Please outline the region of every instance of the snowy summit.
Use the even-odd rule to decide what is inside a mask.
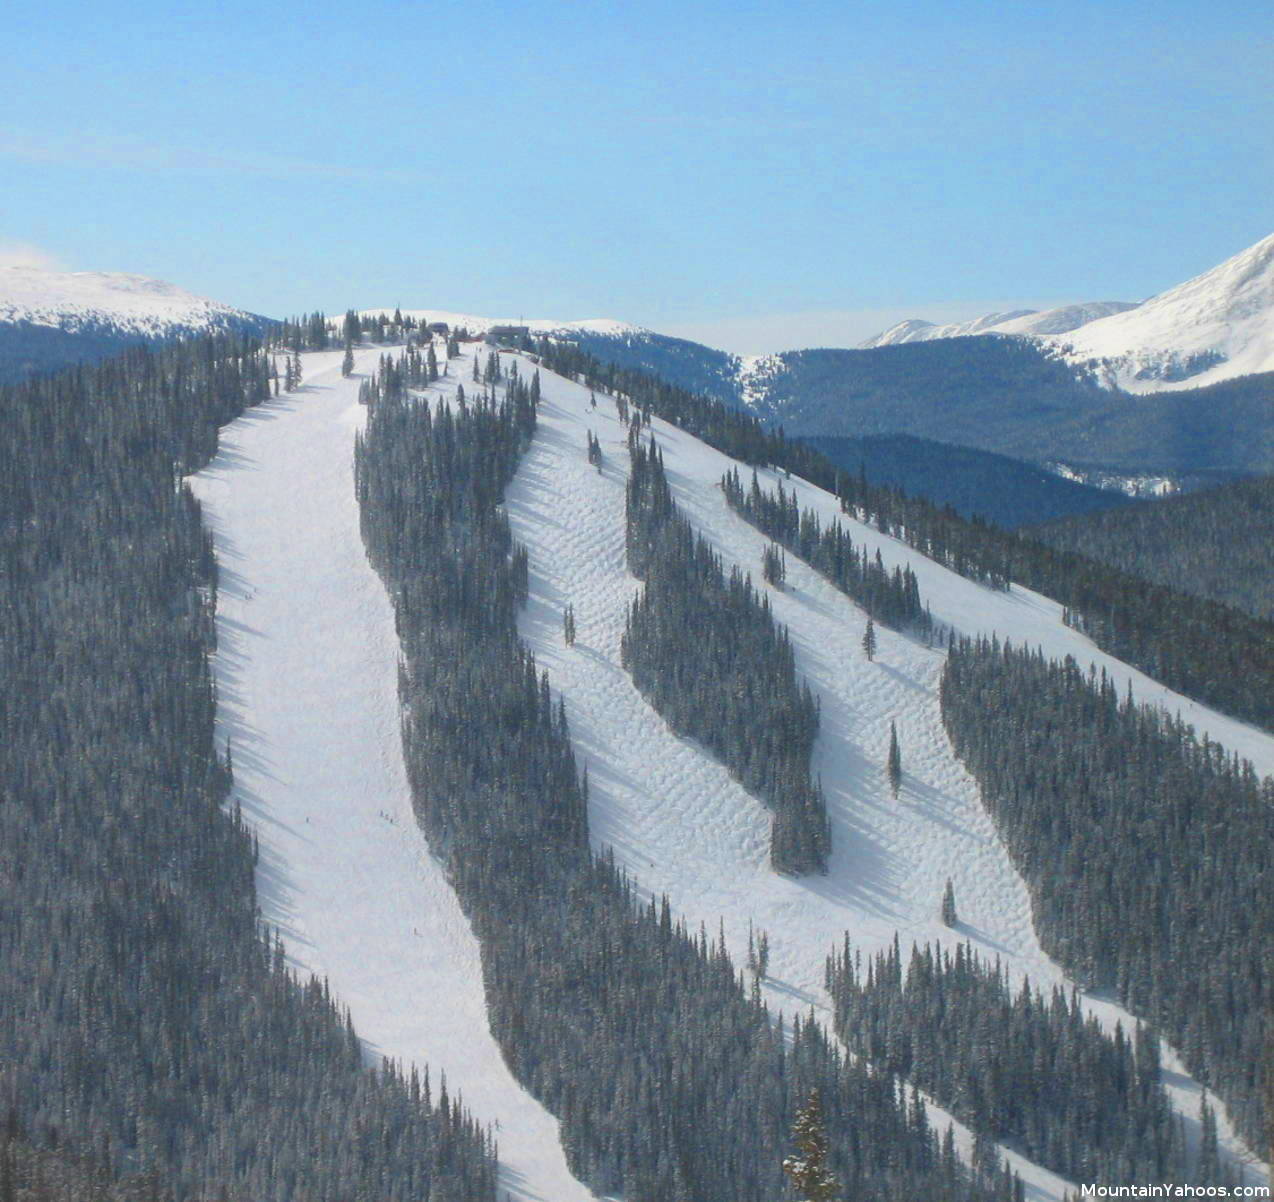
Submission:
[[[104,333],[148,339],[235,328],[259,321],[252,315],[220,302],[201,297],[164,281],[126,273],[84,272],[56,272],[28,266],[0,267],[0,324],[41,326],[77,333]]]

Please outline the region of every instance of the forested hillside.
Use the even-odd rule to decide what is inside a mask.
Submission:
[[[1274,890],[1269,887],[1269,850],[1274,844],[1274,778],[1259,779],[1252,768],[1163,711],[1120,699],[1109,680],[1082,672],[1072,659],[1060,664],[995,641],[964,642],[951,650],[942,682],[943,716],[956,751],[979,781],[985,803],[1030,891],[1042,943],[1074,977],[1092,988],[1113,990],[1133,1012],[1147,1017],[1180,1049],[1190,1070],[1226,1101],[1246,1139],[1258,1150],[1268,1146],[1266,1054],[1274,996]]]
[[[903,434],[854,437],[816,436],[803,439],[847,473],[861,475],[870,485],[896,487],[911,496],[924,497],[939,507],[949,505],[964,518],[979,517],[1008,530],[1071,516],[1121,508],[1131,503],[1129,497],[1113,489],[1097,488],[1061,477],[1034,463],[968,447]]]
[[[219,1192],[251,1200],[342,1199],[361,1193],[408,1200],[433,1187],[466,1202],[493,1199],[494,1163],[487,1135],[451,1101],[434,1101],[422,1081],[364,1067],[362,1045],[322,982],[298,983],[284,970],[282,950],[258,924],[254,881],[255,841],[237,813],[224,810],[235,749],[213,745],[214,695],[209,672],[218,573],[197,504],[180,479],[212,454],[220,424],[269,395],[272,366],[258,346],[219,338],[148,351],[0,391],[0,514],[1,727],[0,886],[0,1098],[27,1139],[91,1164],[103,1180],[149,1174],[155,1198]]]
[[[816,349],[784,352],[768,358],[758,379],[745,381],[740,364],[721,352],[655,336],[629,340],[569,336],[583,352],[610,366],[654,374],[670,383],[756,413],[767,425],[784,429],[789,436],[858,438],[902,434],[993,452],[1031,462],[1061,462],[1124,474],[1155,473],[1182,478],[1212,471],[1267,472],[1274,470],[1274,373],[1246,376],[1205,387],[1147,396],[1103,388],[1083,369],[1030,339],[993,335],[935,340],[863,349]]]
[[[643,904],[610,858],[589,851],[584,785],[571,750],[569,714],[517,637],[516,615],[526,591],[526,562],[498,505],[535,422],[539,381],[500,371],[494,356],[473,394],[438,406],[409,397],[407,365],[390,364],[367,392],[372,414],[357,457],[368,547],[396,602],[405,660],[402,681],[406,747],[420,821],[449,870],[480,939],[492,1026],[520,1080],[560,1116],[571,1168],[599,1192],[619,1191],[630,1202],[767,1202],[783,1193],[782,1164],[791,1116],[813,1087],[820,1090],[830,1132],[833,1166],[855,1198],[879,1202],[904,1196],[967,1202],[1020,1197],[1020,1185],[989,1161],[975,1179],[941,1150],[918,1109],[900,1100],[890,1080],[845,1062],[817,1023],[776,1024],[758,997],[749,998],[721,941],[676,922],[666,901]]]
[[[1185,495],[1033,527],[1028,533],[1049,545],[1109,564],[1150,581],[1241,609],[1260,619],[1274,622],[1274,475]]]

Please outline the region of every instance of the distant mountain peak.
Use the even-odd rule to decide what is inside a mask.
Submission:
[[[1097,320],[1053,341],[1071,361],[1086,364],[1105,385],[1136,392],[1197,387],[1248,374],[1274,371],[1274,237],[1273,233],[1210,270],[1145,301],[1134,310]]]
[[[30,266],[0,266],[0,382],[119,352],[130,344],[234,330],[261,332],[270,324],[267,319],[194,294],[168,282],[130,273],[52,271]]]
[[[1137,307],[1132,302],[1102,301],[1072,304],[1041,311],[1030,309],[991,312],[963,322],[939,324],[920,319],[907,319],[861,343],[861,349],[946,338],[963,337],[993,333],[1029,336],[1038,336],[1065,333],[1096,319]]]
[[[131,334],[145,338],[165,337],[172,334],[230,327],[254,316],[220,302],[201,297],[168,282],[129,273],[87,272],[60,272],[25,266],[0,267],[0,323],[51,327],[68,332],[108,329],[122,336]]]

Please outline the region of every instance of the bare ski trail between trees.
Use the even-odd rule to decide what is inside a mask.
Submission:
[[[237,799],[260,837],[259,898],[264,920],[281,932],[291,966],[327,979],[339,1004],[347,1005],[371,1055],[431,1069],[435,1099],[443,1074],[480,1122],[493,1125],[501,1162],[500,1191],[521,1202],[588,1202],[594,1197],[567,1169],[556,1120],[515,1081],[489,1031],[477,941],[415,820],[402,757],[397,690],[398,645],[390,600],[364,553],[353,481],[353,437],[366,416],[357,403],[358,378],[340,378],[340,352],[304,355],[305,386],[252,409],[222,431],[218,457],[191,481],[215,537],[220,571],[216,662],[219,738],[231,742]],[[358,370],[373,370],[381,348],[358,354]]]

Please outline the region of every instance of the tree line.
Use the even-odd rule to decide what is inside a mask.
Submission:
[[[1126,1035],[1121,1027],[1108,1036],[1094,1017],[1085,1018],[1077,996],[1055,987],[1047,998],[1026,979],[1015,993],[1001,964],[982,960],[969,944],[958,945],[954,954],[938,945],[913,946],[906,968],[897,942],[864,964],[846,937],[844,946],[828,959],[826,984],[833,998],[836,1029],[851,1050],[924,1089],[985,1138],[1011,1143],[1036,1162],[1074,1180],[1110,1184],[1166,1177],[1206,1184],[1223,1184],[1214,1140],[1210,1155],[1187,1159],[1183,1135],[1161,1082],[1158,1039],[1142,1024]]]
[[[754,470],[750,488],[744,489],[736,466],[723,477],[722,490],[729,505],[752,525],[821,573],[876,620],[899,631],[910,629],[926,637],[933,632],[933,620],[926,606],[922,604],[916,577],[909,565],[888,572],[878,551],[873,559],[865,549],[858,551],[846,529],[836,520],[824,528],[813,509],[800,510],[795,493],[787,494],[780,480],[776,495],[762,491]]]

